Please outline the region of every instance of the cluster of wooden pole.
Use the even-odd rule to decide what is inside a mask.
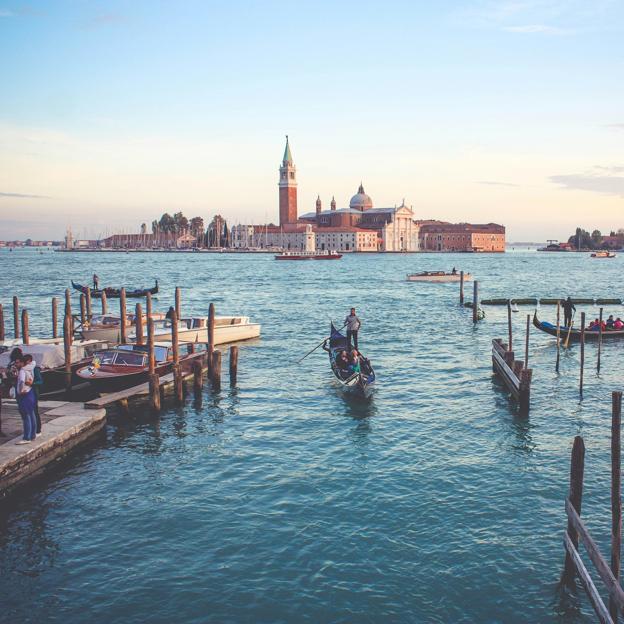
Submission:
[[[603,557],[581,518],[584,472],[585,445],[582,436],[575,436],[571,455],[569,496],[566,502],[566,511],[568,518],[567,529],[564,539],[566,553],[561,581],[570,587],[574,587],[574,580],[578,575],[584,587],[600,622],[607,624],[616,624],[620,613],[624,610],[624,592],[620,585],[622,516],[621,511],[621,422],[622,392],[612,392],[611,452],[611,542],[610,565]],[[609,595],[608,610],[578,552],[579,540],[582,540],[588,555],[605,586]]]

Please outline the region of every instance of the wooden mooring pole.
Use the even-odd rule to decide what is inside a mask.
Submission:
[[[106,291],[102,290],[101,297],[101,307],[102,313],[103,315],[107,314],[108,310],[107,301]]]
[[[478,299],[478,282],[476,279],[473,284],[473,323],[477,323],[478,319],[479,300]]]
[[[20,326],[19,311],[19,302],[17,296],[13,296],[13,306],[14,328],[14,335],[15,339],[19,339],[20,333],[20,329],[19,324]]]
[[[236,386],[237,380],[239,350],[239,346],[231,346],[230,349],[229,366],[229,370],[230,386],[232,387]]]
[[[571,457],[570,472],[570,480],[569,499],[572,506],[580,517],[581,512],[583,488],[585,447],[582,436],[576,436],[574,440]],[[566,552],[564,567],[561,581],[570,587],[574,587],[575,569],[575,565],[567,550]],[[578,533],[570,519],[568,519],[567,530],[567,534],[575,549],[578,550]]]
[[[65,389],[68,394],[71,392],[71,380],[72,376],[71,363],[71,350],[72,340],[73,324],[71,314],[66,313],[64,317],[63,330],[64,360],[64,365]]]
[[[603,334],[602,321],[603,323],[603,309],[604,308],[600,307],[599,312],[599,338],[597,356],[597,373],[600,373],[601,363],[601,353]]]
[[[464,270],[460,271],[460,287],[459,300],[460,306],[464,304]]]
[[[622,517],[621,500],[621,420],[622,392],[612,392],[611,459],[611,473],[612,477],[611,488],[611,502],[612,520],[611,543],[611,570],[615,578],[619,583],[620,573]],[[618,606],[610,595],[609,604],[609,610],[614,624],[618,622]]]
[[[126,302],[126,294],[125,287],[122,287],[120,293],[120,340],[121,344],[125,344],[127,341],[127,329],[126,325],[127,321]]]
[[[64,316],[69,315],[71,316],[72,311],[71,302],[71,293],[69,289],[65,289],[65,305]]]
[[[181,292],[180,287],[176,287],[175,290],[175,310],[177,318],[180,319],[181,317]]]
[[[84,294],[80,293],[80,319],[81,327],[85,327],[87,316],[86,302],[86,298]]]
[[[5,339],[5,332],[4,317],[4,313],[2,304],[0,304],[0,341],[4,341]]]
[[[525,352],[524,365],[525,369],[528,368],[529,350],[529,341],[530,331],[531,315],[527,313],[526,322],[526,327],[525,348]]]
[[[560,348],[561,344],[560,327],[560,315],[561,305],[559,300],[557,306],[557,345],[556,364],[555,369],[557,373],[559,372],[560,358]]]
[[[194,393],[196,397],[201,395],[203,384],[203,372],[202,363],[200,359],[195,359],[192,366],[193,376],[193,383]]]
[[[512,321],[511,300],[507,300],[507,310],[508,332],[508,340],[509,350],[513,352]]]
[[[57,328],[58,320],[58,301],[56,297],[52,297],[52,338],[58,338],[58,332]]]
[[[210,303],[209,308],[208,318],[207,339],[208,337],[207,359],[208,375],[210,379],[212,379],[213,363],[214,341],[215,312],[214,303]]]
[[[581,327],[580,350],[580,377],[579,384],[580,398],[583,399],[583,392],[584,370],[585,348],[585,312],[581,312]]]
[[[147,292],[146,297],[146,318],[148,319],[152,317],[152,301],[151,292]]]
[[[149,386],[150,406],[155,411],[160,411],[161,407],[161,403],[159,377],[155,371],[154,335],[154,320],[150,317],[147,322],[148,332],[147,338],[148,340],[148,355],[149,377]]]
[[[90,322],[92,318],[92,301],[91,288],[87,286],[86,295],[86,317],[87,323],[91,323]]]
[[[213,390],[220,391],[221,387],[221,367],[222,359],[220,350],[215,350],[212,354],[212,369],[211,382]]]
[[[137,345],[144,345],[143,328],[143,317],[141,304],[137,303],[135,306],[135,329],[136,339],[135,341]]]
[[[25,309],[23,309],[21,315],[22,336],[23,344],[28,345],[30,344],[29,339],[29,322],[28,311]]]
[[[174,312],[171,319],[171,336],[173,359],[174,394],[177,402],[181,403],[184,398],[184,387],[180,364],[179,361],[179,343],[178,320],[177,314]]]

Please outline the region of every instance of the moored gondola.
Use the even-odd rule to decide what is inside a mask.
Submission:
[[[346,337],[331,323],[330,328],[330,336],[324,345],[324,348],[328,353],[331,368],[334,375],[340,385],[345,391],[358,396],[369,397],[372,392],[375,380],[375,373],[369,360],[364,357],[360,351],[360,373],[354,373],[340,369],[336,363],[336,359],[339,353],[343,350],[348,350],[348,342]]]
[[[153,295],[157,294],[159,291],[158,280],[155,280],[155,286],[152,288],[137,289],[131,290],[126,289],[126,298],[138,298],[146,296],[149,293]],[[103,292],[106,294],[107,298],[120,298],[121,289],[117,288],[107,287],[103,289],[91,289],[90,292],[91,296],[95,298],[101,298]],[[77,283],[72,280],[71,282],[74,289],[84,294],[87,294],[88,287]]]
[[[580,342],[581,338],[581,328],[569,328],[561,325],[559,333],[562,340],[567,340],[569,333],[569,340],[575,342]],[[557,336],[557,326],[545,321],[539,321],[536,311],[533,318],[533,325],[540,330],[552,336]],[[624,338],[624,330],[615,330],[607,329],[602,332],[602,340],[620,339]],[[584,333],[586,342],[593,341],[598,341],[600,335],[600,331],[586,329]]]

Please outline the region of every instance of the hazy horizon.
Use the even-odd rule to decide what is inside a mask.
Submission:
[[[412,205],[417,219],[502,223],[507,229],[507,241],[567,240],[577,226],[606,233],[624,226],[624,161],[621,148],[624,137],[623,56],[624,5],[608,0],[588,4],[575,0],[458,1],[432,6],[406,2],[364,3],[276,3],[134,2],[32,4],[0,1],[0,47],[4,88],[0,108],[0,239],[61,238],[70,224],[76,235],[93,237],[116,230],[134,232],[166,211],[211,219],[217,212],[233,223],[277,221],[279,163],[288,133],[297,170],[300,214],[312,211],[318,193],[327,208],[333,194],[343,208],[361,181],[376,206]]]

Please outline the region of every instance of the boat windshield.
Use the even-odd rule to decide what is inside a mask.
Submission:
[[[125,351],[119,351],[117,355],[115,362],[116,365],[140,366],[144,365],[145,359],[145,354],[141,353]]]
[[[112,351],[108,351],[100,353],[99,352],[96,356],[100,364],[113,364],[114,360],[115,360],[116,352]]]

